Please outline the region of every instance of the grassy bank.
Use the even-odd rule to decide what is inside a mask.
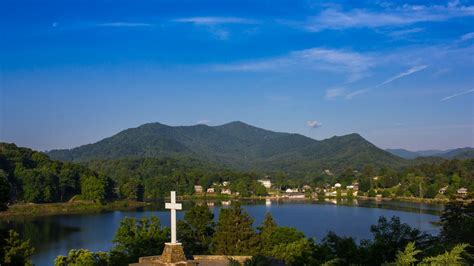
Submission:
[[[104,204],[102,204],[90,201],[79,201],[75,202],[53,203],[33,204],[35,203],[20,203],[10,206],[8,210],[4,212],[0,212],[0,219],[5,218],[27,216],[42,216],[53,215],[68,214],[91,213],[116,210],[132,210],[136,208],[146,206],[148,203],[133,201],[115,201]]]

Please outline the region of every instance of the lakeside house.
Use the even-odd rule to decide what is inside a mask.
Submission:
[[[228,181],[223,181],[222,186],[224,187],[228,187],[230,184],[230,182]]]
[[[227,189],[222,189],[221,194],[231,195],[232,193],[230,189],[226,188]]]
[[[294,193],[299,192],[297,188],[291,189],[293,188],[289,188],[284,191],[287,193]]]
[[[303,188],[303,192],[310,191],[311,189],[312,188],[308,185],[304,185]]]
[[[194,187],[195,193],[202,193],[203,191],[203,187],[199,185],[195,185]]]
[[[262,184],[265,188],[270,189],[272,186],[271,180],[269,179],[262,179],[257,181]]]
[[[443,194],[443,196],[446,192],[448,188],[448,186],[447,186],[440,188],[438,192],[440,193],[438,194]]]
[[[341,188],[342,185],[340,183],[336,183],[334,186],[334,188]]]
[[[467,188],[460,188],[457,190],[457,194],[461,196],[466,196],[468,191]]]
[[[305,194],[304,193],[296,192],[288,192],[283,195],[284,198],[295,199],[303,199],[305,198]]]
[[[212,188],[209,188],[207,189],[207,193],[215,193],[215,189],[211,187]]]

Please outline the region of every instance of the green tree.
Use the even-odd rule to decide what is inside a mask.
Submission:
[[[86,266],[84,265],[91,266],[105,266],[110,265],[109,260],[108,254],[105,252],[92,252],[88,250],[84,249],[73,249],[69,251],[68,256],[59,256],[55,259],[54,266]]]
[[[187,211],[184,216],[184,220],[178,221],[177,227],[178,237],[182,243],[186,254],[190,255],[201,254],[209,254],[211,240],[215,230],[214,218],[214,214],[210,211],[208,207],[204,205],[200,206],[196,205]]]
[[[127,217],[122,220],[113,240],[115,244],[110,253],[110,258],[112,265],[128,265],[128,263],[137,262],[139,257],[148,256],[159,254],[163,251],[164,243],[168,240],[170,232],[168,228],[161,228],[160,220],[156,217],[137,219]]]
[[[4,240],[3,251],[3,263],[0,263],[2,265],[32,265],[30,258],[34,252],[34,248],[30,247],[30,240],[23,241],[20,237],[18,233],[12,230],[8,231],[8,237]]]
[[[10,199],[10,186],[7,177],[6,173],[2,170],[0,168],[0,211],[4,211],[7,210],[7,204]]]
[[[302,238],[298,240],[290,243],[282,243],[274,247],[272,251],[272,257],[285,261],[285,265],[312,265],[312,260],[311,262],[312,255],[314,248],[312,244],[307,238]]]
[[[474,253],[474,202],[471,201],[470,203],[465,202],[456,200],[452,200],[446,205],[444,210],[440,218],[442,227],[440,234],[442,241],[451,247],[459,243],[465,243],[469,244],[468,251],[470,253]]]
[[[468,246],[468,244],[456,244],[451,251],[447,251],[443,254],[439,255],[435,257],[430,257],[423,259],[422,264],[439,265],[460,265],[464,264],[464,261],[461,255],[466,252],[465,251],[465,250]]]
[[[373,241],[369,248],[370,258],[374,263],[379,264],[386,262],[394,261],[398,251],[404,249],[410,242],[423,243],[429,243],[431,239],[431,236],[415,228],[411,228],[408,224],[401,223],[399,217],[393,217],[389,220],[381,215],[376,225],[372,225],[370,230],[373,235]]]
[[[395,262],[396,265],[405,266],[415,265],[414,264],[418,261],[415,257],[422,251],[416,249],[415,244],[414,242],[409,242],[411,243],[408,243],[404,250],[405,251],[398,251]]]
[[[91,200],[99,202],[104,202],[106,198],[106,181],[104,178],[100,178],[95,176],[82,176],[81,179],[81,194],[83,199],[86,200]]]
[[[374,189],[370,189],[368,193],[368,197],[375,197],[376,195],[376,193]]]
[[[258,241],[256,233],[252,226],[253,222],[252,218],[244,211],[238,203],[234,203],[230,208],[225,208],[221,209],[215,233],[212,240],[213,254],[230,255],[251,255],[256,253],[258,245]]]

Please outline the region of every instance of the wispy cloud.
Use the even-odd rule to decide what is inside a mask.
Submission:
[[[409,75],[413,74],[422,70],[428,67],[427,65],[418,65],[420,66],[415,66],[405,71],[393,76],[389,78],[383,82],[376,85],[370,88],[359,90],[357,90],[346,95],[346,99],[351,99],[356,96],[359,95],[369,92],[370,90],[378,88],[388,84],[394,81]]]
[[[419,28],[414,28],[399,30],[393,31],[389,33],[390,36],[395,37],[399,37],[415,33],[418,33],[424,31],[424,28],[421,28],[417,27]]]
[[[322,123],[319,122],[315,120],[310,120],[306,122],[306,125],[309,127],[315,129],[313,128],[318,128],[322,126]]]
[[[393,26],[404,26],[420,22],[441,21],[456,17],[469,16],[474,16],[474,6],[464,6],[457,3],[451,2],[446,5],[434,5],[430,6],[420,5],[410,5],[406,4],[398,7],[389,7],[382,10],[353,9],[347,11],[336,9],[326,9],[314,17],[310,18],[308,22],[303,24],[306,29],[310,31],[318,31],[326,29],[366,28],[375,28]]]
[[[441,102],[446,101],[459,96],[467,94],[472,93],[474,92],[474,89],[471,89],[469,90],[457,93],[454,94],[443,98],[440,100]]]
[[[109,22],[107,23],[97,23],[96,26],[101,27],[150,27],[154,25],[147,23],[126,22]]]
[[[469,40],[474,39],[474,32],[469,32],[471,33],[467,33],[461,36],[460,40],[462,41],[466,41]]]
[[[331,88],[326,90],[325,94],[325,98],[328,99],[333,99],[347,95],[347,92],[345,88],[341,87],[334,87],[336,88]]]
[[[259,22],[258,21],[250,19],[237,17],[189,17],[185,18],[181,18],[171,20],[174,22],[187,23],[191,23],[197,25],[202,25],[209,26],[227,24],[256,24]]]
[[[301,69],[310,69],[322,71],[326,71],[340,73],[347,73],[349,76],[349,80],[356,80],[366,75],[369,70],[374,64],[373,59],[369,56],[350,51],[319,48],[317,48],[294,51],[286,55],[277,57],[231,64],[213,66],[213,69],[217,71],[272,71],[290,69],[294,70]]]
[[[420,66],[415,66],[411,68],[406,71],[400,73],[386,80],[380,84],[375,87],[379,87],[385,85],[403,77],[407,76],[420,71],[428,67],[427,65],[418,65]]]

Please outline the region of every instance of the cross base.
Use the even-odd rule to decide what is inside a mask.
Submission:
[[[186,260],[182,245],[181,243],[165,243],[165,246],[162,254],[160,258],[161,261],[166,263],[170,263],[185,262]]]

